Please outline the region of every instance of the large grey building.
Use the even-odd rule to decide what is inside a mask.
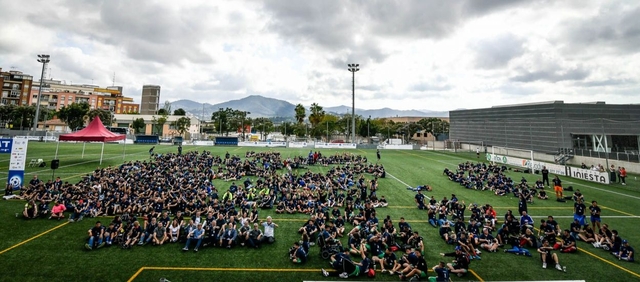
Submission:
[[[159,108],[160,90],[161,87],[157,85],[143,85],[142,92],[140,108],[140,115],[156,115]]]
[[[450,122],[450,139],[463,142],[468,141],[475,144],[481,141],[484,145],[499,146],[531,150],[538,152],[556,153],[560,150],[571,150],[580,155],[586,155],[610,152],[634,155],[636,160],[638,154],[640,130],[640,105],[634,104],[607,104],[603,102],[587,103],[565,103],[561,101],[539,103],[498,106],[482,109],[458,110],[449,112]]]

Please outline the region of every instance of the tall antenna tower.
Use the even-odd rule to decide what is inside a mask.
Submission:
[[[112,82],[112,86],[115,86],[116,76],[115,71],[113,74]]]

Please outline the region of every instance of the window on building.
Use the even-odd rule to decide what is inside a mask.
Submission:
[[[572,140],[574,148],[579,149],[588,150],[593,149],[593,143],[592,136],[590,135],[572,135]]]

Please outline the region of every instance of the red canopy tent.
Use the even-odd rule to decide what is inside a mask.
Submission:
[[[126,139],[126,135],[118,134],[112,132],[106,129],[98,116],[96,116],[89,124],[86,128],[73,133],[60,135],[58,139],[58,144],[56,148],[56,157],[57,159],[58,147],[60,141],[69,141],[92,142],[102,142],[102,148],[100,160],[101,165],[103,156],[104,148],[104,144],[105,142],[122,140]],[[84,147],[85,143],[83,145],[82,159],[84,155]],[[123,159],[124,157],[124,147],[123,149]],[[124,143],[126,148],[126,140]]]

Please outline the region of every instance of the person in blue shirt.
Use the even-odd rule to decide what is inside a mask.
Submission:
[[[428,267],[426,261],[422,255],[420,250],[414,250],[415,258],[415,263],[412,264],[413,266],[406,274],[400,273],[399,276],[402,281],[406,278],[411,277],[410,281],[414,281],[415,277],[422,278],[426,278],[427,276]]]
[[[613,252],[611,253],[619,259],[617,260],[624,260],[630,262],[634,262],[634,251],[633,247],[629,246],[629,244],[627,240],[622,240],[622,245],[619,252]]]
[[[306,262],[307,260],[307,253],[304,249],[300,244],[299,242],[295,242],[293,248],[291,258],[292,262],[297,264],[301,264]]]
[[[534,221],[532,217],[528,215],[526,211],[523,211],[520,220],[520,227],[523,232],[526,228],[533,228]]]
[[[421,189],[420,191],[419,189],[418,194],[416,194],[414,198],[418,209],[422,210],[426,209],[425,202],[424,203],[425,196],[423,195]]]
[[[337,276],[341,278],[357,277],[363,275],[368,275],[372,278],[374,274],[375,276],[374,264],[372,260],[365,255],[366,247],[363,245],[361,245],[361,255],[362,261],[358,263],[350,259],[347,254],[348,250],[341,254],[334,255],[334,257],[341,257],[340,262],[336,261],[333,264],[335,271],[328,271],[324,269],[321,270],[322,275],[326,277],[331,276]]]
[[[237,231],[234,227],[234,226],[231,222],[226,225],[221,237],[220,238],[219,242],[219,246],[224,247],[228,248],[226,249],[231,249],[232,246],[235,245],[235,241],[237,236]]]
[[[85,244],[85,248],[89,250],[91,250],[95,247],[100,248],[104,246],[106,242],[103,242],[104,236],[104,232],[105,228],[102,226],[100,221],[97,221],[94,227],[90,229],[89,228],[88,234],[89,232],[89,239],[87,244]]]
[[[583,202],[582,199],[579,199],[575,202],[574,207],[574,220],[578,220],[578,221],[582,227],[583,226],[587,225],[585,219],[585,215],[586,207]]]
[[[450,281],[450,271],[449,266],[448,266],[444,263],[446,262],[440,261],[438,265],[435,266],[431,269],[433,269],[437,276],[431,276],[428,278],[430,282],[446,282]]]
[[[205,231],[201,223],[197,225],[197,228],[190,231],[188,235],[187,234],[187,239],[185,247],[184,246],[183,251],[188,251],[191,244],[191,242],[195,240],[197,242],[194,251],[197,252],[202,242],[202,240],[204,236]]]

